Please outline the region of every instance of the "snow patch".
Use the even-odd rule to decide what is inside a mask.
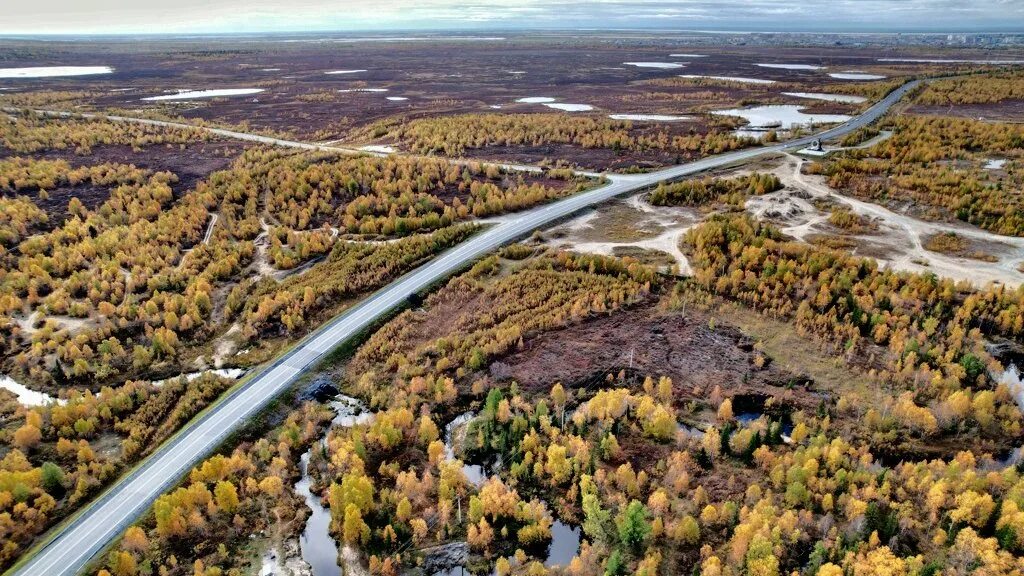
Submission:
[[[338,70],[328,71],[324,73],[327,75],[339,75],[354,74],[358,73],[367,72],[367,69],[352,69],[348,70]]]

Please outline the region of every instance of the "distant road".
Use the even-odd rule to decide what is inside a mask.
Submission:
[[[809,145],[814,140],[841,136],[872,123],[919,83],[914,81],[899,88],[859,116],[842,125],[814,135],[771,146],[739,150],[650,173],[631,175],[608,174],[608,185],[517,214],[458,245],[382,289],[324,325],[242,385],[198,419],[191,422],[70,521],[55,528],[48,542],[13,574],[20,576],[72,576],[84,570],[89,561],[146,511],[159,495],[176,484],[200,461],[337,346],[371,326],[374,321],[418,292],[458,271],[476,259],[539,228],[584,209],[628,193],[646,189],[658,183]],[[216,134],[283,146],[349,152],[353,150],[301,143],[205,127]],[[148,120],[92,115],[121,121],[194,128],[188,125]]]

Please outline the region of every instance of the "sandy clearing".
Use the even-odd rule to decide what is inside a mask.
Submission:
[[[881,263],[897,269],[920,273],[930,271],[941,277],[965,281],[980,286],[993,282],[1014,286],[1024,283],[1024,275],[1017,268],[1024,259],[1024,238],[997,235],[966,224],[954,222],[930,222],[892,211],[882,206],[845,196],[830,188],[820,176],[806,175],[801,172],[801,160],[789,156],[788,169],[777,173],[786,186],[802,190],[816,198],[830,198],[845,204],[855,213],[875,219],[882,227],[880,234],[858,237],[873,249],[882,249],[887,256],[873,256]],[[953,232],[963,237],[996,246],[1001,246],[995,263],[935,253],[924,248],[924,237],[943,232]],[[794,222],[782,231],[798,237],[804,236],[828,217],[815,210],[806,220]]]

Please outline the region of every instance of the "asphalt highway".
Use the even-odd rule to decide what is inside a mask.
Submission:
[[[83,571],[89,562],[149,508],[158,496],[179,482],[192,468],[308,370],[340,344],[371,326],[373,322],[407,300],[410,296],[451,275],[487,253],[569,215],[621,195],[642,190],[662,182],[809,145],[813,140],[841,136],[872,123],[918,83],[913,81],[896,90],[862,114],[844,124],[821,133],[774,145],[740,150],[645,174],[624,175],[606,174],[607,185],[514,215],[474,236],[399,279],[327,323],[233,391],[219,403],[184,428],[75,517],[54,529],[49,540],[12,574],[19,576],[73,576]],[[211,128],[204,128],[219,135],[270,144],[316,150],[333,150],[348,153],[356,150],[310,144]],[[194,128],[186,125],[160,121],[92,115],[120,121]]]

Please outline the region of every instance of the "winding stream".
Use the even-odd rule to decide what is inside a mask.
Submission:
[[[313,576],[341,576],[341,569],[337,562],[339,554],[337,543],[331,535],[329,529],[331,521],[330,509],[322,503],[320,496],[311,492],[312,479],[309,474],[309,464],[312,451],[325,448],[329,428],[322,438],[300,457],[301,478],[294,486],[296,493],[303,497],[311,512],[299,540],[301,556],[311,566]],[[340,395],[330,404],[337,413],[330,427],[349,427],[370,422],[374,416],[359,400],[348,396]]]

